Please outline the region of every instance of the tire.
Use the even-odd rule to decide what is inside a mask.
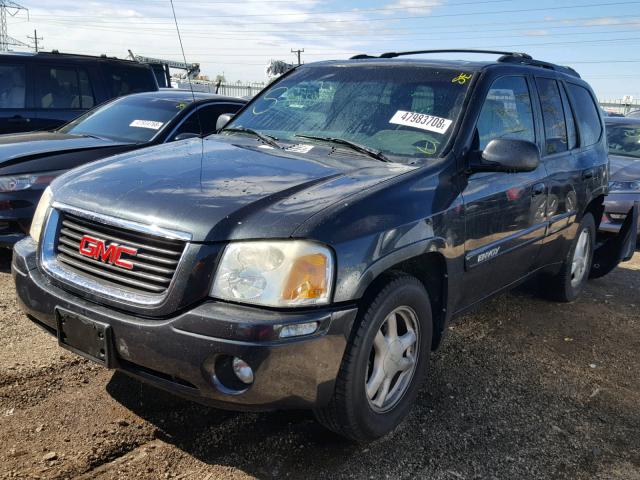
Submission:
[[[580,222],[576,236],[573,241],[561,268],[560,272],[556,276],[552,277],[547,285],[547,289],[549,297],[557,301],[564,302],[570,302],[575,300],[581,293],[589,277],[592,262],[595,243],[595,222],[592,214],[586,213]],[[588,250],[586,257],[583,261],[585,265],[579,271],[574,268],[574,258],[583,238],[586,238],[586,246]]]
[[[348,343],[336,381],[333,397],[326,407],[315,410],[316,419],[328,429],[355,441],[370,441],[385,435],[399,425],[410,410],[426,373],[431,347],[433,324],[429,297],[422,283],[415,278],[404,274],[395,274],[362,310]],[[410,362],[414,359],[413,366],[395,373],[396,382],[391,381],[387,395],[382,396],[388,378],[396,367],[403,368]],[[413,333],[416,337],[414,344],[405,351],[403,345],[408,345],[412,337],[410,327],[414,328]],[[390,329],[390,322],[396,324],[396,337]],[[375,395],[367,396],[367,383]],[[383,382],[379,383],[380,375],[385,375]],[[374,385],[380,383],[380,387],[374,391]],[[390,320],[392,312],[396,320]],[[384,343],[380,339],[379,334],[383,335]],[[395,338],[401,343],[389,340]]]

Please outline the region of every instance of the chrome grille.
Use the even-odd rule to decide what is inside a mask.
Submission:
[[[80,217],[66,212],[61,213],[60,228],[55,250],[57,261],[69,268],[79,271],[84,275],[143,293],[160,295],[166,291],[172,280],[185,247],[185,241],[173,240],[109,225]],[[137,249],[136,255],[125,258],[132,264],[132,268],[128,269],[80,254],[81,239],[86,235],[99,239],[108,244],[115,244]]]

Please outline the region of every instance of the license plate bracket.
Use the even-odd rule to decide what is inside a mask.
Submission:
[[[57,330],[58,342],[60,346],[108,368],[112,368],[112,331],[111,326],[105,323],[90,319],[78,314],[60,309],[56,309]]]

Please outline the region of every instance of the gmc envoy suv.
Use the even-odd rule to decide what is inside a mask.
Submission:
[[[303,65],[280,77],[234,116],[214,135],[127,153],[75,169],[54,181],[41,199],[28,237],[15,245],[12,270],[22,308],[31,320],[57,337],[60,346],[191,400],[232,409],[308,408],[328,428],[354,440],[367,441],[391,431],[406,416],[426,375],[430,351],[440,346],[450,318],[535,275],[545,275],[549,295],[560,301],[575,300],[589,277],[603,276],[633,253],[639,206],[633,205],[619,233],[605,238],[597,234],[609,181],[604,125],[592,91],[574,70],[536,60],[522,53],[483,51],[501,57],[487,62],[424,60],[415,55],[436,52],[419,50]]]

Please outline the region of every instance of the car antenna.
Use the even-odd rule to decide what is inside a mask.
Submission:
[[[189,75],[187,75],[187,78],[193,102],[195,108],[195,113],[198,123],[198,127],[200,131],[201,147],[201,159],[200,180],[202,183],[202,165],[204,154],[204,141],[203,136],[204,134],[201,121],[200,114],[199,110],[196,105],[196,100],[193,87],[192,81]],[[175,25],[179,41],[179,43],[184,63],[187,64],[187,62],[179,27],[175,11],[173,0],[170,0],[171,7]]]

